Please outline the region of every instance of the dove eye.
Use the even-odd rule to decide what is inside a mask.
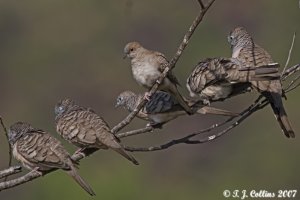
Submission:
[[[55,111],[56,111],[57,115],[59,113],[62,113],[64,111],[64,107],[62,106],[58,106]]]
[[[131,48],[130,51],[131,52],[135,49]]]

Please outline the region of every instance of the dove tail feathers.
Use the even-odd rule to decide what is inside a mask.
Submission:
[[[192,115],[193,113],[192,109],[190,107],[187,102],[186,102],[182,96],[179,92],[175,84],[169,84],[171,85],[169,89],[169,91],[176,99],[180,105],[181,105],[188,115]]]
[[[139,162],[132,156],[128,154],[127,154],[123,148],[112,148],[112,149],[127,159],[133,163],[133,164],[138,165],[139,165]]]
[[[77,172],[77,171],[74,165],[72,165],[70,170],[68,171],[67,171],[70,176],[81,186],[84,190],[92,196],[95,196],[96,195],[90,186],[81,178]]]
[[[235,117],[233,116],[237,116],[240,114],[236,113],[226,110],[220,109],[208,106],[204,106],[206,107],[203,107],[197,110],[196,112],[200,114],[212,114],[217,115],[230,116]]]
[[[291,138],[295,138],[295,134],[288,119],[287,114],[284,108],[282,100],[281,95],[277,93],[273,93],[269,92],[268,93],[264,95],[266,96],[270,103],[273,111],[278,122],[282,130],[286,137]]]

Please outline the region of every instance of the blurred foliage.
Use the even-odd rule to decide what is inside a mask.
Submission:
[[[65,1],[53,0],[38,1],[32,0],[0,0],[0,86],[1,96],[0,113],[8,125],[20,120],[29,122],[56,135],[54,124],[54,105],[60,98],[71,97],[86,106],[90,106],[105,118],[112,127],[128,114],[123,110],[114,109],[115,98],[122,90],[146,91],[136,84],[132,78],[128,60],[122,60],[123,48],[126,43],[133,40],[140,41],[145,47],[162,51],[171,59],[185,32],[198,12],[198,4],[196,0],[167,0],[163,1],[113,0]],[[300,182],[296,170],[300,168],[299,152],[300,150],[297,119],[299,115],[299,89],[289,95],[285,104],[297,136],[295,140],[289,140],[284,137],[269,108],[256,113],[241,125],[222,138],[211,143],[195,146],[179,145],[162,152],[134,154],[140,162],[141,166],[135,166],[113,152],[107,151],[98,152],[81,162],[80,174],[89,182],[97,194],[96,199],[174,199],[223,199],[222,193],[224,189],[263,189],[275,192],[279,189],[299,189]],[[186,78],[198,61],[206,57],[229,56],[230,50],[227,41],[227,33],[237,25],[245,26],[254,37],[257,42],[271,53],[274,59],[284,65],[294,31],[299,32],[300,11],[297,0],[284,1],[280,0],[216,0],[192,38],[186,50],[180,59],[174,72],[178,77],[183,86],[181,90],[187,94],[184,87]],[[63,172],[56,172],[32,182],[1,192],[0,199],[92,199]],[[211,116],[193,116],[180,118],[166,125],[164,129],[151,134],[124,139],[124,143],[137,146],[157,144],[207,126],[222,119]],[[217,106],[238,111],[247,106],[258,95],[250,94],[222,103],[218,103]],[[7,164],[7,144],[2,133],[0,168],[5,168]],[[289,66],[300,62],[300,38],[297,38]],[[127,129],[142,127],[146,122],[136,119]],[[70,151],[75,149],[66,143]]]

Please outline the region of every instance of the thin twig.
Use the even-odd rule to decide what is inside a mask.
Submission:
[[[204,16],[207,11],[211,6],[215,0],[211,0],[205,7],[205,8],[200,10],[200,12],[192,24],[187,32],[184,37],[183,40],[177,50],[177,51],[172,59],[169,63],[169,66],[166,67],[160,77],[152,87],[149,91],[150,96],[154,94],[157,90],[159,86],[163,81],[163,79],[167,76],[168,72],[174,68],[181,55],[183,51],[187,45],[191,37],[199,24],[202,20]],[[114,133],[116,133],[119,131],[131,122],[140,110],[143,108],[147,101],[146,99],[143,99],[139,104],[134,110],[134,111],[129,114],[126,118],[114,127],[110,130]]]
[[[11,167],[10,167],[4,170],[0,171],[0,179],[4,178],[5,176],[5,178],[11,175],[16,174],[22,171],[22,167],[20,166],[13,166]],[[6,182],[6,179],[5,180]]]
[[[154,128],[150,126],[147,126],[144,128],[139,129],[126,132],[122,133],[120,133],[114,134],[119,138],[127,137],[131,136],[144,133],[151,132],[155,129]]]
[[[286,93],[292,91],[298,87],[299,87],[300,83],[299,81],[299,83],[290,88],[286,91]],[[299,80],[299,75],[298,78]]]
[[[200,5],[201,9],[204,9],[205,7],[202,1],[203,0],[198,0],[198,2]]]
[[[286,70],[281,78],[282,81],[284,81],[289,77],[300,70],[300,64],[296,64],[296,65],[287,69]]]
[[[284,72],[285,72],[290,60],[291,55],[293,48],[296,36],[296,32],[294,32],[292,41],[291,46],[289,50],[289,52],[286,62],[285,66],[282,72],[281,76],[283,76]]]
[[[3,120],[2,116],[0,116],[0,122],[5,134],[8,145],[9,151],[8,150],[9,154],[9,158],[8,167],[10,167],[12,163],[12,149],[10,144],[7,130]],[[4,180],[5,180],[6,182],[7,178],[6,176]]]
[[[295,77],[288,85],[284,90],[286,91],[290,91],[289,90],[295,83],[295,82],[299,80],[300,76],[300,74],[297,74],[299,75]]]

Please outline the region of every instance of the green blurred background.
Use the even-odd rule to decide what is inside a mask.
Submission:
[[[73,98],[83,105],[92,107],[95,111],[103,116],[112,127],[127,115],[126,110],[114,108],[115,99],[120,92],[129,89],[138,92],[146,91],[137,85],[132,77],[128,60],[123,60],[123,47],[127,42],[135,40],[141,42],[145,47],[164,52],[169,59],[175,52],[183,36],[200,9],[196,0],[155,0],[149,1],[127,0],[91,0],[87,1],[57,0],[34,1],[0,0],[0,88],[1,94],[0,113],[8,125],[20,120],[30,122],[36,127],[49,131],[56,136],[54,124],[54,105],[60,99],[67,97]],[[140,162],[141,166],[135,166],[112,151],[99,151],[81,162],[80,174],[90,183],[97,195],[95,199],[113,200],[118,199],[174,199],[224,199],[222,193],[224,189],[264,189],[275,193],[279,189],[300,189],[299,169],[300,165],[299,150],[299,111],[300,89],[289,94],[285,105],[297,136],[295,140],[289,140],[284,137],[269,107],[255,114],[242,124],[223,137],[213,142],[200,145],[179,145],[164,151],[148,153],[132,153]],[[300,32],[300,11],[297,0],[216,0],[195,33],[179,61],[174,71],[183,86],[180,90],[186,95],[185,81],[194,66],[200,59],[217,56],[230,56],[230,50],[227,41],[227,33],[237,25],[245,26],[259,44],[269,51],[275,60],[284,65],[294,31]],[[0,199],[91,199],[83,190],[64,173],[58,171],[44,177],[11,189],[0,192]],[[212,116],[194,116],[179,118],[165,126],[163,130],[122,140],[125,144],[137,146],[147,146],[162,143],[169,140],[206,127],[216,122],[220,122],[223,118]],[[216,105],[223,108],[240,111],[256,98],[257,94],[248,94]],[[8,150],[3,131],[1,130],[0,169],[7,168]],[[289,66],[300,63],[300,38],[296,38],[295,46]],[[143,127],[146,123],[136,118],[125,130]],[[74,147],[64,142],[69,151],[73,151]]]

